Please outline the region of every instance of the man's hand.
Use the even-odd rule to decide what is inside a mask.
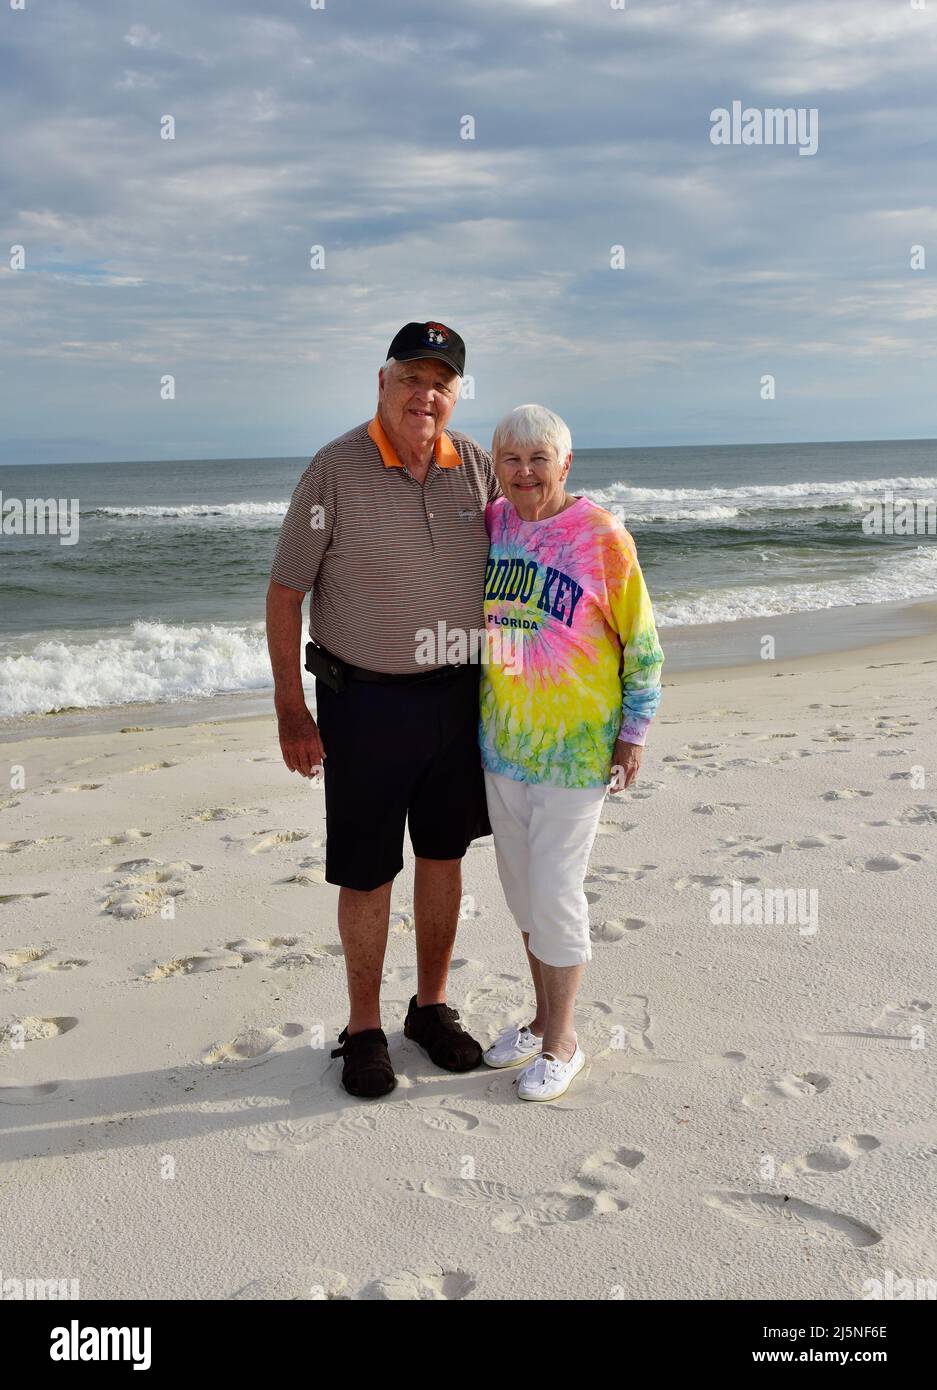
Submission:
[[[609,793],[614,794],[628,788],[635,780],[641,763],[642,746],[619,740],[615,743],[613,752]]]
[[[279,742],[284,761],[289,770],[300,773],[304,777],[311,778],[321,773],[325,754],[319,730],[307,708],[303,707],[296,710],[278,711]]]

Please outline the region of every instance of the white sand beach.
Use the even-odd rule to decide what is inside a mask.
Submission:
[[[862,1299],[872,1279],[937,1277],[933,1200],[937,1128],[933,1029],[937,803],[937,655],[932,637],[911,637],[863,649],[716,671],[669,674],[636,788],[608,801],[588,876],[594,939],[578,1020],[589,1069],[555,1105],[524,1105],[512,1095],[516,1072],[441,1073],[400,1031],[414,979],[411,855],[395,889],[383,1012],[399,1086],[380,1104],[349,1099],[328,1053],[344,1020],[344,974],[334,915],[337,890],[323,881],[323,794],[282,767],[272,714],[232,719],[173,727],[154,709],[63,737],[49,718],[34,721],[35,736],[3,746],[3,763],[23,766],[26,785],[0,802],[0,1124],[2,1128],[0,1278],[78,1279],[82,1299],[351,1299]],[[520,939],[505,910],[489,841],[469,851],[450,999],[483,1042],[531,1009]],[[738,881],[742,888],[817,890],[818,926],[714,924],[711,890]]]

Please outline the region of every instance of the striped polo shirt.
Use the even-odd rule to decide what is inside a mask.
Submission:
[[[309,633],[319,645],[350,664],[385,673],[410,673],[428,669],[417,658],[420,630],[482,631],[484,577],[489,544],[485,523],[485,505],[500,494],[490,455],[466,435],[450,430],[439,438],[423,485],[403,466],[377,417],[325,445],[314,457],[296,486],[282,528],[270,575],[276,582],[311,594]],[[443,664],[447,657],[443,648],[432,664]]]

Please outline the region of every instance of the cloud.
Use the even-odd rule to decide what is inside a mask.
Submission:
[[[937,12],[864,0],[793,0],[781,7],[716,0],[585,6],[566,0],[476,0],[471,6],[331,0],[319,11],[282,0],[160,4],[158,33],[117,0],[84,7],[53,1],[7,20],[5,57],[0,58],[4,246],[26,246],[26,271],[7,271],[0,303],[0,361],[18,459],[29,436],[110,439],[114,457],[131,457],[136,440],[227,438],[232,455],[251,450],[303,454],[371,412],[376,369],[397,326],[414,316],[449,320],[465,335],[477,396],[459,405],[463,427],[484,433],[516,400],[543,399],[569,417],[580,445],[653,440],[885,436],[931,434],[934,295],[925,272],[910,269],[910,246],[923,243],[937,269],[937,214],[931,193]],[[712,146],[709,112],[737,100],[758,108],[803,104],[820,110],[820,150],[810,159],[789,147]],[[161,410],[153,382],[173,371],[185,409]],[[778,401],[760,404],[759,376],[777,374]],[[325,270],[310,269],[310,247],[325,246]],[[464,116],[475,119],[476,140],[459,138]],[[626,248],[626,269],[610,267],[615,245]],[[165,115],[175,119],[175,140],[160,138]]]

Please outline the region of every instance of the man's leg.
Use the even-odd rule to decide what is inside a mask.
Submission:
[[[339,894],[338,923],[345,959],[350,1009],[347,1031],[349,1035],[368,1029],[381,1027],[380,1004],[380,987],[387,941],[392,880],[371,891],[363,891],[342,887]]]
[[[462,859],[436,860],[417,857],[415,862],[414,901],[417,965],[417,1002],[419,1006],[446,1002],[448,972],[458,924],[462,890]]]

